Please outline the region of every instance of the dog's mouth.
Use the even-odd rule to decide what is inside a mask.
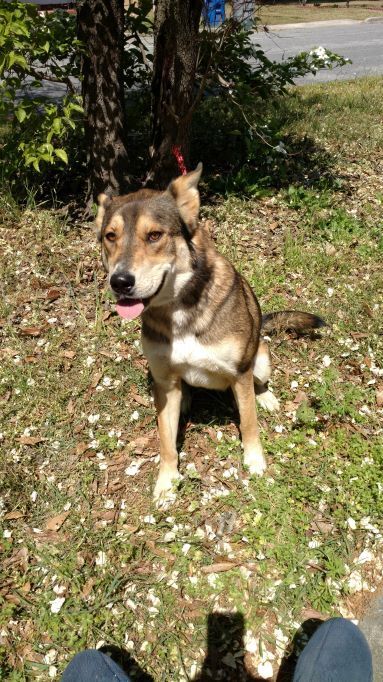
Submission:
[[[158,288],[150,297],[140,299],[134,298],[122,298],[117,301],[115,310],[123,319],[132,320],[138,317],[155,297],[159,294],[164,284],[166,278],[167,272],[165,272]]]

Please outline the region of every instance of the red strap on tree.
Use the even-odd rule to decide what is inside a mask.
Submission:
[[[176,160],[181,174],[185,175],[187,174],[187,170],[185,164],[184,158],[182,154],[180,146],[173,146],[172,149],[172,153]]]

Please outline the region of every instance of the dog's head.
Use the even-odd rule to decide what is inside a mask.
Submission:
[[[99,205],[96,223],[102,248],[102,259],[107,272],[110,286],[117,299],[117,310],[122,317],[129,319],[136,317],[149,305],[161,305],[173,296],[179,283],[186,280],[185,263],[185,256],[188,252],[188,244],[192,239],[197,229],[200,204],[198,186],[203,164],[199,164],[195,170],[172,181],[167,190],[163,192],[144,190],[125,196],[112,199],[104,195],[99,195]]]

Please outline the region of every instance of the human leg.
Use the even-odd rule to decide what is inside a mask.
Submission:
[[[64,671],[61,682],[129,682],[130,679],[118,665],[108,656],[100,651],[90,649],[79,653],[73,658]]]
[[[309,641],[298,660],[294,675],[293,682],[372,682],[372,660],[371,653],[364,635],[352,622],[342,618],[333,618],[322,624],[316,631]]]

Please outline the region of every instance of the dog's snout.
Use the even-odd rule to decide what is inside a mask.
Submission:
[[[135,284],[135,278],[132,274],[125,272],[117,272],[119,273],[114,273],[110,279],[110,284],[112,289],[118,293],[123,293],[127,294],[131,292]]]

